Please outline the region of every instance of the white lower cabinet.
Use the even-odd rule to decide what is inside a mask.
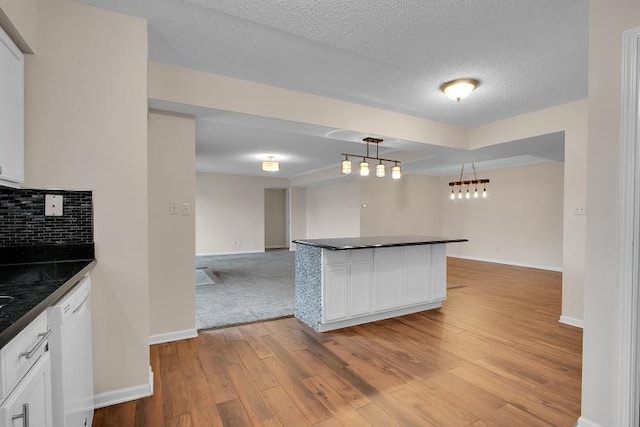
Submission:
[[[0,350],[0,427],[52,427],[51,384],[50,354],[48,350],[48,339],[51,333],[47,328],[46,313],[42,313]]]
[[[52,427],[51,421],[52,417],[51,409],[50,378],[51,378],[49,353],[45,352],[39,359],[17,386],[2,404],[0,407],[0,421],[3,427]]]
[[[323,249],[322,266],[322,324],[319,330],[327,330],[408,313],[438,307],[446,297],[446,248],[444,244],[335,251]]]
[[[349,264],[330,264],[325,267],[324,276],[323,299],[325,300],[323,317],[325,321],[331,321],[341,319],[347,317],[347,292],[349,285]]]

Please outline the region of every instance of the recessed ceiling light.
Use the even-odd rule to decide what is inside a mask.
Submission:
[[[475,79],[464,78],[462,79],[457,79],[444,83],[440,86],[440,90],[449,98],[458,102],[466,97],[479,85],[479,81]]]

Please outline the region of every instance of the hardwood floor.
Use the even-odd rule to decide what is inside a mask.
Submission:
[[[320,334],[291,318],[210,331],[201,331],[197,339],[151,346],[155,393],[152,397],[96,410],[93,426],[298,426],[541,426],[573,426],[580,412],[582,334],[580,329],[560,324],[561,273],[454,259],[448,259],[448,282],[459,286],[449,290],[448,299],[441,309]]]

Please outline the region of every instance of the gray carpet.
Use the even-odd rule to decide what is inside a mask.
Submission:
[[[202,256],[196,257],[196,283],[196,328],[206,329],[294,315],[294,252],[287,250],[277,250],[257,254]],[[206,268],[219,280],[212,284],[206,283]]]

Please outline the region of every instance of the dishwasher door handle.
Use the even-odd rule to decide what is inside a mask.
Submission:
[[[41,347],[51,334],[53,331],[52,329],[48,329],[48,331],[44,333],[40,333],[38,334],[39,340],[30,351],[25,352],[21,352],[18,357],[24,357],[28,360],[31,359],[36,351]]]
[[[12,421],[19,420],[17,419],[22,419],[23,421],[23,426],[25,427],[29,427],[29,407],[28,403],[26,403],[22,405],[22,413],[17,415],[12,416]]]

